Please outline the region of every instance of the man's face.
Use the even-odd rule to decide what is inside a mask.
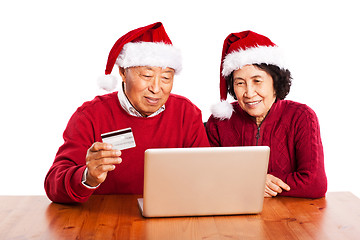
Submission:
[[[120,67],[120,74],[123,80],[124,84],[124,90],[127,97],[135,109],[145,117],[150,115],[157,111],[160,107],[164,105],[168,98],[172,89],[173,83],[174,73],[175,73],[173,69],[169,68],[153,67],[145,66],[143,67],[132,67],[124,69]]]

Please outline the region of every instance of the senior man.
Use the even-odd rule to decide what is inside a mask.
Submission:
[[[143,188],[144,160],[144,151],[149,148],[180,147],[205,147],[210,145],[202,122],[201,111],[186,98],[171,93],[174,76],[181,70],[181,59],[179,51],[173,46],[162,24],[158,22],[129,32],[117,40],[110,52],[105,72],[106,77],[100,82],[106,90],[112,90],[115,84],[111,74],[114,64],[118,65],[122,82],[120,91],[97,97],[93,100],[85,103],[73,114],[64,132],[64,144],[59,148],[54,161],[45,179],[45,190],[50,200],[63,203],[76,202],[84,202],[93,194],[142,194]],[[121,147],[117,148],[103,139],[125,134],[126,140],[117,139]]]

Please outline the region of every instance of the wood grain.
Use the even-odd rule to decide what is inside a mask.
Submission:
[[[163,218],[143,218],[138,208],[136,195],[94,195],[85,204],[71,204],[71,205],[52,203],[44,196],[0,196],[0,239],[144,239],[148,240],[175,239],[201,239],[205,240],[220,239],[338,239],[360,239],[360,199],[348,192],[327,193],[326,198],[318,199],[309,199],[282,197],[265,198],[262,214],[253,215],[219,216]]]

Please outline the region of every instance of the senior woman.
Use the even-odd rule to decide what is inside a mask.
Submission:
[[[317,198],[323,197],[327,189],[327,180],[324,168],[324,158],[319,125],[315,112],[306,105],[285,99],[290,89],[292,79],[289,70],[284,67],[279,49],[269,38],[251,31],[230,34],[224,41],[220,74],[220,96],[223,101],[212,107],[212,114],[205,126],[211,146],[244,146],[261,145],[270,147],[270,156],[264,196],[271,197],[279,195],[286,196]],[[228,92],[237,101],[230,104],[226,100]]]

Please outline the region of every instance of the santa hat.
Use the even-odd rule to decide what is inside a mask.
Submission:
[[[242,32],[229,34],[225,40],[223,46],[220,70],[220,98],[221,102],[213,106],[211,110],[214,117],[222,119],[228,119],[232,116],[233,109],[232,105],[226,101],[228,88],[226,78],[234,71],[240,69],[245,65],[266,63],[278,66],[284,69],[283,59],[279,49],[269,38],[251,31],[244,31]]]
[[[125,68],[139,66],[149,66],[166,68],[167,67],[175,69],[175,74],[179,73],[181,69],[181,58],[180,51],[174,47],[161,22],[158,22],[153,24],[130,31],[116,41],[109,54],[105,71],[105,76],[100,77],[98,80],[98,85],[105,90],[110,91],[116,87],[117,81],[115,76],[110,75],[115,64],[121,67]]]

